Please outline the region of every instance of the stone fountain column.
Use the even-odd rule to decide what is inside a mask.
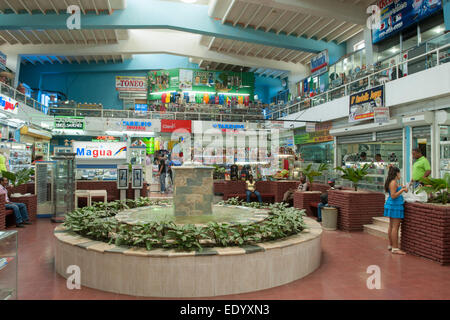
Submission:
[[[195,166],[185,165],[187,166],[172,167],[173,174],[174,192],[173,199],[175,216],[187,216],[210,215],[212,214],[212,206],[214,197],[213,192],[213,167]]]

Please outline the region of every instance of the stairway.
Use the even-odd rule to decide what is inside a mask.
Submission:
[[[389,218],[387,217],[373,217],[372,220],[373,220],[373,224],[364,225],[364,232],[372,235],[386,239],[388,239],[388,234]]]

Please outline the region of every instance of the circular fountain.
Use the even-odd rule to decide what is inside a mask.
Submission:
[[[319,224],[312,219],[304,218],[308,228],[299,234],[280,240],[238,247],[221,247],[207,248],[202,251],[181,252],[173,250],[159,249],[148,251],[144,248],[119,246],[85,238],[60,226],[55,229],[56,245],[55,262],[57,272],[64,277],[68,277],[67,268],[72,265],[79,266],[81,271],[81,285],[106,291],[137,296],[158,297],[203,297],[227,295],[261,290],[285,284],[304,277],[320,266],[321,250],[320,239],[322,230]],[[232,223],[256,223],[266,219],[269,211],[262,209],[255,209],[244,207],[213,205],[213,168],[190,163],[184,166],[172,168],[174,175],[174,190],[173,205],[163,205],[126,210],[118,213],[116,217],[121,223],[138,224],[154,221],[172,221],[178,224],[205,224],[211,221]]]

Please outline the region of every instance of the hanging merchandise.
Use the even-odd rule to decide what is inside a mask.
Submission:
[[[225,96],[222,94],[220,94],[219,97],[219,103],[220,105],[224,105],[225,101]]]
[[[243,96],[239,96],[238,99],[238,103],[239,105],[243,105],[244,103],[244,97]]]
[[[184,92],[184,99],[186,103],[189,103],[190,99],[189,98],[189,93],[188,92]]]
[[[170,103],[171,99],[171,95],[169,93],[166,97],[166,99],[165,103]]]
[[[155,140],[155,148],[154,146],[155,152],[160,150],[160,143],[159,138]]]
[[[248,96],[246,96],[244,100],[244,103],[246,107],[248,107],[250,102],[250,97]]]
[[[214,94],[210,94],[209,97],[209,103],[211,104],[215,104],[215,95]]]
[[[238,97],[234,96],[232,98],[232,105],[233,107],[237,105],[237,98]]]
[[[220,98],[217,94],[214,99],[215,100],[215,104],[220,104]]]
[[[209,103],[209,94],[204,94],[203,101],[206,105],[207,104]]]
[[[165,103],[167,95],[167,93],[163,93],[161,96],[161,99],[162,103]]]

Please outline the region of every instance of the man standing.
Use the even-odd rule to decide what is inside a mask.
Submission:
[[[163,154],[159,159],[159,171],[160,179],[161,193],[165,193],[166,189],[165,187],[166,173],[166,168],[165,157]]]
[[[431,167],[429,162],[425,156],[424,156],[419,148],[417,148],[413,150],[412,154],[414,159],[416,159],[416,160],[413,165],[412,181],[410,182],[414,183],[414,188],[418,187],[419,184],[421,179],[424,178],[428,177],[431,173]]]
[[[21,228],[23,229],[24,225],[29,225],[33,224],[29,221],[29,218],[26,205],[22,203],[16,203],[10,202],[10,200],[8,196],[8,192],[6,188],[7,187],[9,182],[7,178],[3,177],[1,178],[0,187],[0,194],[5,194],[5,208],[11,210],[13,210],[15,216],[16,222],[16,227]]]

